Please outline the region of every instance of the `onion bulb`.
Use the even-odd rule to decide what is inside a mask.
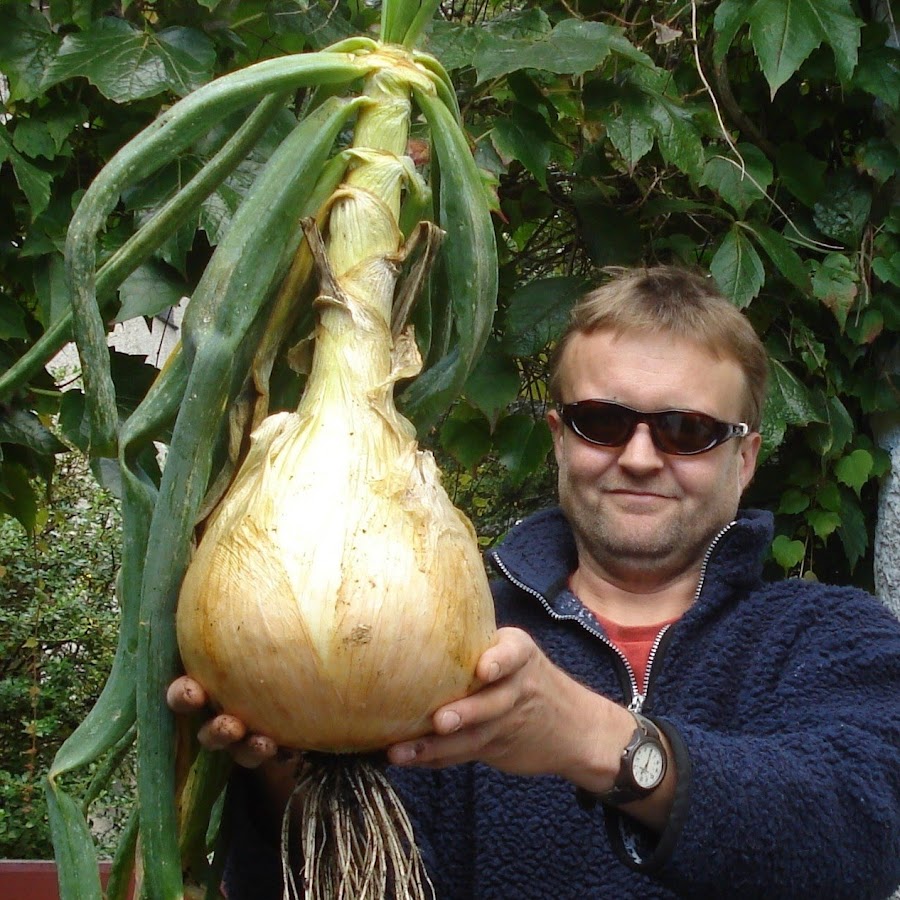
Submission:
[[[334,752],[371,750],[430,731],[430,714],[439,706],[473,690],[476,660],[490,643],[495,626],[492,601],[473,526],[448,498],[432,455],[417,447],[414,429],[393,404],[393,383],[417,371],[417,351],[408,335],[394,343],[386,319],[354,296],[346,279],[320,296],[313,369],[297,412],[271,415],[253,432],[250,450],[230,489],[211,518],[182,584],[177,615],[178,644],[187,673],[201,682],[219,707],[285,746]],[[370,286],[390,277],[392,266],[381,259],[357,277]]]

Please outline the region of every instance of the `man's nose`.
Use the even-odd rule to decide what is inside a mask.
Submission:
[[[618,458],[618,465],[631,471],[646,473],[662,468],[664,464],[663,453],[653,444],[649,426],[645,423],[639,423],[630,439],[623,447]]]

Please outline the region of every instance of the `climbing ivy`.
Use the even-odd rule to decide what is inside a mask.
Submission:
[[[885,0],[726,0],[716,3],[446,0],[425,42],[452,73],[486,189],[493,196],[501,256],[501,289],[495,333],[460,402],[426,439],[439,451],[449,480],[490,541],[514,518],[551,499],[553,484],[545,412],[547,355],[579,290],[602,279],[604,267],[672,261],[704,267],[754,323],[772,356],[772,384],[764,427],[764,463],[747,499],[776,512],[773,571],[869,583],[876,495],[889,461],[873,439],[873,422],[897,416],[897,334],[900,329],[900,213],[898,209],[900,54],[891,5]],[[47,3],[0,1],[0,68],[5,78],[0,163],[0,373],[6,369],[55,321],[68,302],[60,252],[71,213],[86,185],[115,150],[180,96],[216,75],[259,59],[331,42],[376,20],[375,5],[344,0],[122,0],[51,0]],[[53,460],[68,446],[81,446],[82,397],[77,389],[60,393],[50,377],[38,372],[0,394],[0,510],[38,531],[43,500],[24,475],[52,476]],[[254,173],[292,115],[288,110],[255,152],[122,289],[124,316],[160,314],[192,287]],[[223,141],[232,123],[207,135],[184,158],[123,197],[104,235],[104,253],[112,253]],[[114,352],[114,372],[126,405],[139,398],[149,382],[140,365]],[[427,147],[417,147],[416,158],[427,165]]]

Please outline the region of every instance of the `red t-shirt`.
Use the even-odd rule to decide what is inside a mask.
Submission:
[[[679,617],[649,625],[627,626],[619,624],[596,614],[594,615],[606,631],[609,638],[624,654],[634,670],[639,691],[644,693],[646,671],[651,649],[659,633],[664,627],[677,621]]]

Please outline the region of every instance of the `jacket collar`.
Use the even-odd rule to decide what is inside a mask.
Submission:
[[[498,569],[510,575],[516,581],[552,601],[566,585],[570,574],[577,567],[577,554],[574,539],[568,523],[560,508],[554,507],[539,512],[516,524],[499,546],[490,552],[489,556]],[[773,531],[773,515],[763,510],[741,510],[732,526],[715,543],[705,574],[705,584],[725,582],[732,589],[757,583],[761,577],[764,554],[771,540]]]

